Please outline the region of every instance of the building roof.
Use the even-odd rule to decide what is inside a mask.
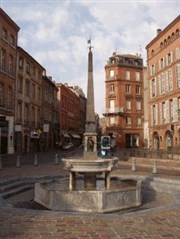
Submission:
[[[165,34],[168,30],[172,28],[172,26],[174,26],[179,20],[180,22],[180,15],[178,16],[165,28],[163,29],[165,30],[161,30],[157,36],[146,46],[146,50],[148,48],[155,42]]]
[[[6,12],[5,13],[1,7],[0,8],[0,16],[2,16],[8,20],[10,24],[14,26],[18,32],[20,29],[20,27],[8,16]]]
[[[29,58],[42,68],[44,70],[46,69],[37,61],[27,52],[21,47],[19,46],[18,45],[17,50],[20,51],[26,55],[27,55],[28,59]]]

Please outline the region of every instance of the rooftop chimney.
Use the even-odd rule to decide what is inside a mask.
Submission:
[[[157,36],[162,30],[161,29],[157,29]]]

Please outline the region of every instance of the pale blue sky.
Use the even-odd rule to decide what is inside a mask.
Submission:
[[[104,67],[108,59],[115,50],[121,54],[141,54],[144,59],[144,63],[146,66],[146,52],[145,47],[156,35],[156,30],[159,28],[163,29],[180,14],[180,1],[150,1],[146,0],[142,1],[123,1],[113,0],[109,1],[103,0],[81,0],[77,1],[51,0],[0,0],[0,5],[5,12],[15,21],[20,28],[18,44],[36,59],[41,65],[45,67],[48,75],[53,77],[56,82],[67,83],[72,86],[79,85],[83,90],[86,95],[87,88],[87,56],[88,52],[87,45],[87,41],[91,35],[92,40],[94,59],[94,76],[95,98],[95,109],[100,115],[105,107],[105,74]]]

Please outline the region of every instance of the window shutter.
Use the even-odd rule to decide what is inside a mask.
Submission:
[[[172,64],[173,61],[173,52],[171,50],[170,56],[171,54],[171,56],[170,60]]]
[[[165,88],[167,92],[169,91],[169,87],[168,76],[168,71],[166,71],[165,74]]]
[[[152,80],[149,81],[149,85],[150,93],[149,91],[150,97],[151,99],[152,97]]]
[[[180,58],[180,48],[178,46],[176,49],[176,60],[179,60]]]
[[[156,124],[158,124],[158,104],[156,104],[155,107],[155,113],[156,115],[155,114]]]
[[[154,91],[156,97],[157,95],[157,78],[155,78],[154,81]]]
[[[159,123],[162,124],[162,103],[159,103]]]
[[[152,127],[154,119],[153,116],[153,106],[151,104],[150,109],[150,124]]]
[[[175,122],[178,121],[178,109],[177,98],[173,98],[173,118]]]
[[[168,99],[165,103],[165,107],[166,113],[165,122],[168,123],[169,121],[169,103]]]
[[[159,74],[158,78],[159,88],[159,93],[161,96],[162,92],[161,81],[161,76]]]

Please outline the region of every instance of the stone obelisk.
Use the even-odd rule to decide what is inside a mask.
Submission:
[[[94,93],[93,72],[93,55],[92,51],[91,40],[89,40],[88,43],[88,47],[89,51],[88,56],[88,76],[87,93],[86,114],[86,121],[84,139],[84,159],[87,160],[96,160],[97,158],[97,140],[96,125],[95,120],[94,99]],[[92,173],[88,173],[84,174],[84,184],[85,188],[90,189],[96,188],[96,174]]]

